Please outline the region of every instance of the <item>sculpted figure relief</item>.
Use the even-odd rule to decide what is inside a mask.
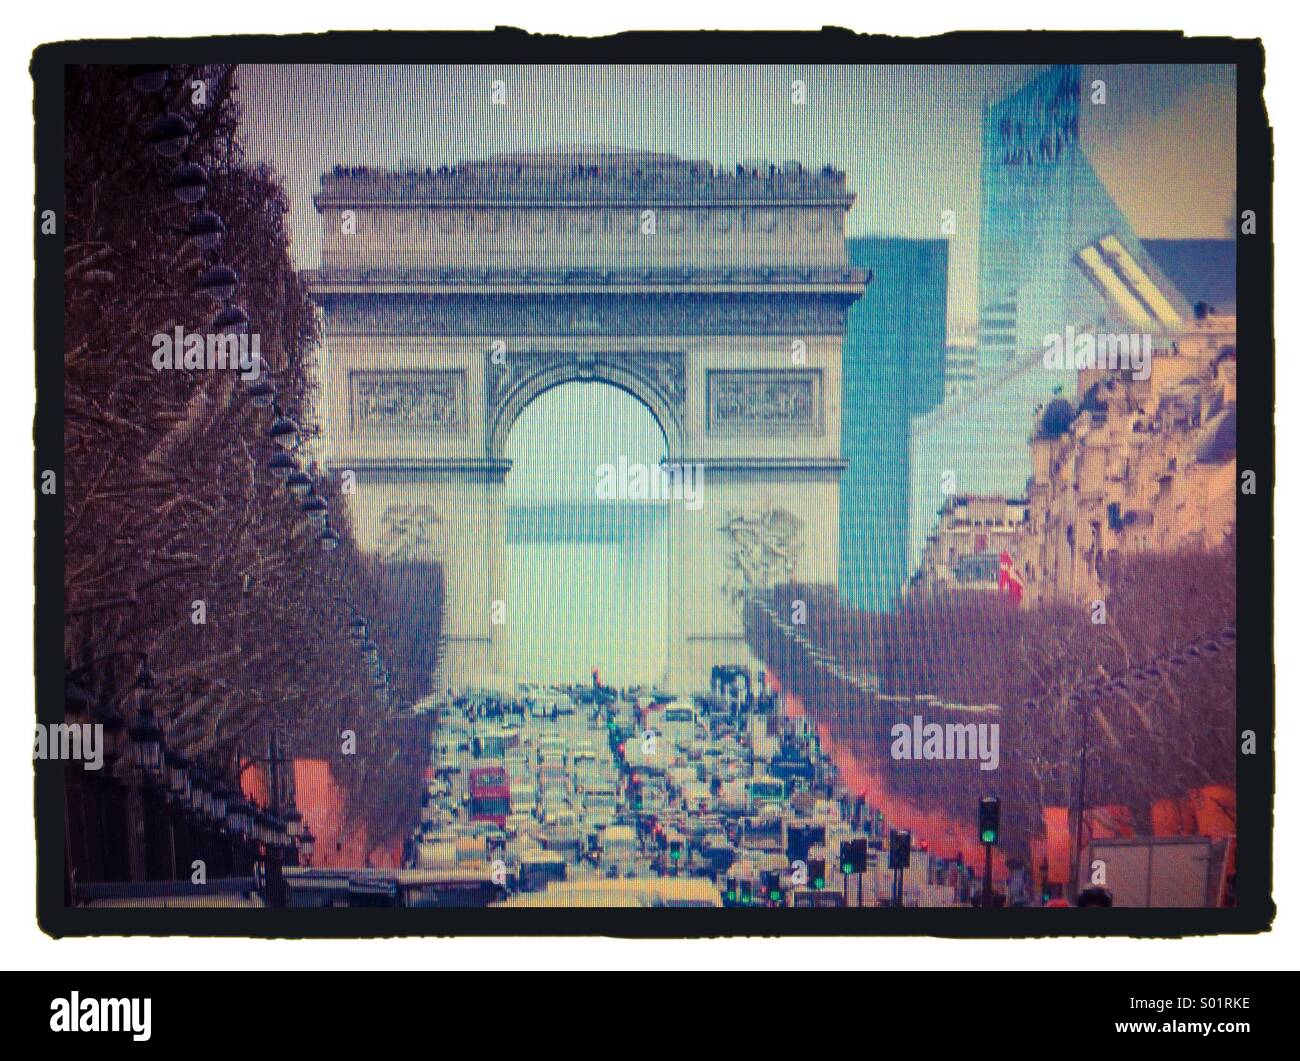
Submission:
[[[803,521],[785,509],[770,507],[754,514],[729,512],[720,529],[727,540],[723,592],[738,609],[747,595],[793,580],[803,548]]]
[[[390,562],[434,562],[441,558],[440,540],[442,519],[431,504],[389,504],[382,516],[378,553],[381,558]]]

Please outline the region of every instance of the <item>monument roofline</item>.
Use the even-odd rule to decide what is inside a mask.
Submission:
[[[472,269],[401,267],[353,269],[337,267],[307,270],[302,273],[315,293],[339,293],[368,290],[398,292],[409,290],[437,289],[470,291],[506,287],[524,294],[530,289],[579,289],[612,293],[626,290],[647,295],[659,289],[741,290],[774,291],[844,292],[859,296],[870,280],[862,269],[837,266],[784,266],[751,268],[693,268],[689,267],[577,269],[476,268]]]
[[[749,162],[729,170],[705,161],[680,159],[673,155],[608,148],[559,149],[551,151],[503,154],[484,160],[459,161],[456,165],[396,170],[361,166],[336,166],[322,175],[320,193],[313,199],[319,211],[330,207],[435,205],[648,206],[665,204],[715,206],[765,205],[850,207],[856,197],[847,188],[846,173],[829,166],[811,170],[800,163]]]

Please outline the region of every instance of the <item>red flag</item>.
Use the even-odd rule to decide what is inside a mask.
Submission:
[[[999,566],[998,587],[999,593],[1006,594],[1016,607],[1020,604],[1023,596],[1024,580],[1014,566],[1011,555],[1007,551],[1003,551],[999,558]]]

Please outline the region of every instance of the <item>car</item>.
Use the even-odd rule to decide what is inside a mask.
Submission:
[[[572,810],[566,808],[550,814],[543,823],[542,838],[548,850],[576,850],[582,845],[583,833],[579,820]]]
[[[542,737],[539,747],[539,762],[544,763],[556,762],[563,765],[567,758],[567,741],[564,736],[555,734],[548,734]]]
[[[635,872],[640,854],[640,845],[635,828],[621,825],[611,825],[600,831],[598,842],[601,864],[610,876],[621,877]]]
[[[586,789],[583,795],[583,804],[588,822],[595,828],[601,828],[611,824],[619,807],[619,797],[616,787],[611,785],[598,785]]]

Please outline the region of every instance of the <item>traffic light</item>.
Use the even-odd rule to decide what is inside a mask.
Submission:
[[[889,869],[894,870],[907,869],[910,865],[911,835],[909,830],[891,830],[890,837],[889,860]]]
[[[867,842],[864,838],[847,841],[842,841],[840,847],[840,858],[841,872],[845,875],[851,875],[864,872],[867,861]]]
[[[826,871],[824,859],[807,859],[808,884],[814,890],[823,890],[826,885]]]
[[[979,810],[979,819],[980,841],[986,845],[993,845],[998,842],[999,834],[1000,800],[996,797],[988,796],[981,799]]]

